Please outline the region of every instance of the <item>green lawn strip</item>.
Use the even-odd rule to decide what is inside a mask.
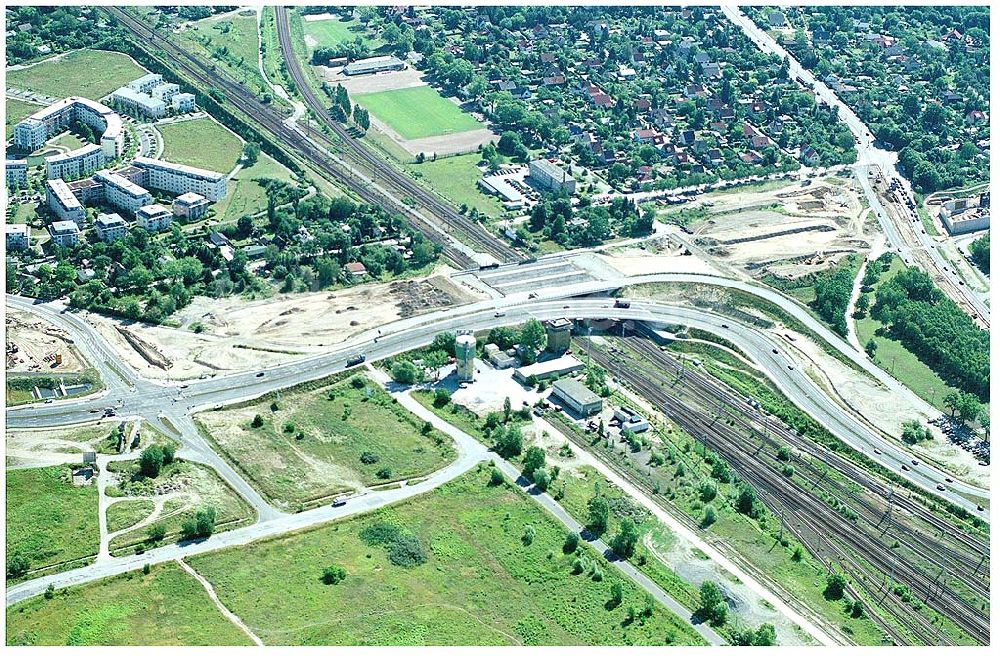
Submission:
[[[13,134],[15,124],[30,115],[42,109],[42,106],[31,103],[27,103],[16,99],[5,98],[5,123],[6,139],[10,139]]]
[[[164,149],[162,159],[170,162],[197,167],[226,174],[236,166],[242,151],[242,144],[237,136],[209,117],[197,119],[158,125],[157,129],[163,137]]]
[[[111,470],[121,474],[122,483],[107,494],[113,496],[149,496],[154,494],[156,489],[183,492],[187,495],[165,501],[163,512],[152,522],[165,525],[166,535],[160,543],[148,539],[149,525],[140,526],[113,539],[110,548],[113,554],[121,554],[135,548],[140,542],[148,548],[161,543],[170,543],[180,538],[182,524],[195,510],[208,506],[214,507],[216,511],[215,531],[220,532],[245,525],[254,519],[253,509],[210,468],[200,464],[179,460],[163,467],[157,478],[146,478],[138,475],[138,461],[114,462]],[[185,507],[189,508],[179,513],[169,514]]]
[[[189,563],[212,583],[222,602],[269,644],[373,644],[377,645],[532,644],[567,645],[600,644],[702,644],[701,638],[686,623],[656,604],[651,617],[624,623],[629,607],[642,610],[645,594],[587,546],[580,554],[599,564],[604,578],[598,583],[587,574],[572,575],[573,556],[562,553],[566,530],[512,484],[489,487],[489,467],[482,467],[427,494],[374,513],[294,535],[192,558]],[[427,562],[406,568],[390,562],[384,547],[365,544],[358,535],[379,521],[392,523],[418,539]],[[323,585],[321,574],[330,565],[343,566],[348,576],[336,585]],[[620,583],[624,598],[619,606],[608,605],[612,584]],[[528,525],[535,535],[529,543],[523,539]]]
[[[424,435],[422,422],[403,408],[379,386],[361,375],[355,375],[351,380],[321,389],[282,393],[277,409],[272,409],[273,398],[269,397],[238,409],[200,413],[199,419],[222,454],[252,480],[260,491],[277,504],[293,509],[321,504],[332,496],[355,488],[425,476],[448,463],[456,456],[451,442],[436,430]],[[261,427],[252,427],[253,419],[258,413],[264,422]]]
[[[227,184],[227,195],[215,205],[216,220],[223,223],[236,222],[242,215],[253,215],[267,210],[267,196],[264,188],[257,180],[274,179],[294,184],[294,177],[289,170],[262,152],[254,165],[241,169]]]
[[[305,35],[317,41],[315,46],[308,49],[310,53],[317,48],[323,46],[333,46],[345,42],[353,42],[359,38],[371,49],[376,50],[384,44],[380,40],[373,38],[357,19],[343,20],[339,18],[318,20],[303,20],[302,23]]]
[[[433,190],[450,201],[456,206],[465,205],[494,218],[502,216],[505,211],[498,198],[482,193],[477,183],[483,175],[477,166],[482,157],[477,152],[432,160],[427,160],[420,164],[407,164],[406,168]]]
[[[356,94],[353,99],[391,127],[405,139],[414,139],[455,133],[484,128],[484,126],[449,100],[443,97],[434,89],[428,86],[419,86],[374,93]]]
[[[6,474],[6,553],[9,565],[12,555],[19,554],[28,559],[31,577],[79,566],[81,561],[90,562],[99,550],[98,492],[96,486],[73,487],[71,476],[71,468],[68,464],[41,468],[8,470]]]
[[[185,40],[204,57],[221,66],[237,80],[249,86],[257,93],[270,93],[270,88],[261,77],[258,65],[259,40],[258,38],[256,13],[244,16],[237,14],[195,22],[192,27],[181,32],[181,36]]]
[[[225,618],[208,597],[202,585],[173,562],[152,566],[148,576],[137,571],[58,591],[51,600],[38,596],[6,608],[6,639],[8,645],[100,645],[109,646],[132,645],[247,645],[252,643],[244,633]]]
[[[114,503],[108,507],[106,514],[107,520],[108,532],[115,532],[132,526],[146,518],[154,511],[155,505],[153,501],[144,499],[145,500],[130,500]]]
[[[125,54],[115,52],[84,49],[70,52],[57,60],[51,60],[26,68],[7,72],[7,86],[32,91],[60,99],[74,95],[98,100],[131,81],[148,73]]]

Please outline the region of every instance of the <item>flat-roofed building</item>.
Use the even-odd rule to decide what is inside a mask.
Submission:
[[[52,135],[57,133],[74,122],[79,121],[102,133],[100,142],[107,159],[113,159],[121,156],[124,146],[124,135],[121,117],[106,105],[86,98],[78,97],[68,97],[52,104],[38,111],[16,124],[14,132],[14,143],[17,148],[30,152],[37,150]]]
[[[104,167],[106,160],[105,152],[102,146],[95,144],[89,144],[67,153],[46,157],[46,179],[60,179],[67,180],[80,178]]]
[[[76,223],[72,221],[56,221],[49,225],[48,229],[52,242],[58,246],[65,247],[76,245],[79,241],[80,229]]]
[[[135,157],[133,164],[146,171],[146,184],[151,188],[165,191],[180,195],[190,192],[197,193],[213,202],[217,202],[226,195],[226,176],[220,173],[179,164],[172,163],[145,157]]]
[[[178,114],[192,112],[197,109],[195,94],[187,93],[179,93],[171,98],[171,105],[173,112]]]
[[[343,70],[344,74],[349,76],[364,75],[387,71],[397,71],[405,69],[405,63],[401,60],[393,56],[379,56],[355,61],[345,66]]]
[[[5,164],[6,182],[7,189],[19,189],[25,187],[27,183],[27,168],[28,170],[27,160],[23,159],[7,159]]]
[[[555,354],[563,354],[569,351],[573,324],[569,319],[562,318],[545,321],[545,327],[547,340],[546,345],[546,351]]]
[[[576,379],[561,379],[553,383],[552,388],[553,395],[563,402],[564,406],[580,417],[590,416],[601,411],[603,404],[602,398]]]
[[[100,239],[105,242],[111,242],[123,238],[127,235],[127,223],[119,214],[115,213],[102,214],[98,215],[94,223],[95,228]]]
[[[174,96],[180,92],[180,89],[178,85],[173,83],[161,83],[153,88],[150,92],[150,94],[153,98],[161,100],[165,103],[170,103]]]
[[[990,219],[989,198],[988,194],[982,196],[955,199],[944,202],[940,208],[939,215],[949,234],[954,235],[986,229],[990,227]]]
[[[30,245],[30,228],[25,224],[5,224],[5,240],[7,251],[27,249]]]
[[[104,188],[103,184],[91,177],[67,183],[67,186],[80,203],[84,205],[95,205],[104,202]]]
[[[513,376],[516,381],[523,383],[532,377],[539,380],[561,377],[578,371],[583,368],[583,363],[571,355],[564,355],[557,358],[541,361],[525,366],[516,369]]]
[[[149,73],[128,83],[126,87],[137,92],[148,94],[156,87],[163,83],[162,75],[154,73]]]
[[[166,105],[164,101],[126,86],[115,90],[111,96],[112,103],[126,113],[139,118],[160,118],[166,114]]]
[[[487,176],[480,179],[478,183],[481,188],[488,193],[499,197],[506,209],[517,209],[523,207],[524,203],[523,195],[514,186],[501,176]]]
[[[136,214],[137,224],[144,229],[151,232],[158,232],[169,228],[173,220],[173,213],[168,209],[158,204],[151,204],[140,208]]]
[[[188,192],[175,198],[173,205],[173,212],[178,217],[191,220],[198,219],[206,213],[210,203],[206,198],[199,194],[192,192]]]
[[[79,228],[83,227],[86,216],[84,208],[65,182],[60,179],[52,179],[45,182],[46,190],[47,205],[60,220],[74,222]]]
[[[576,182],[571,175],[559,166],[547,159],[539,159],[529,162],[529,180],[542,189],[556,191],[561,190],[571,194],[575,193]]]
[[[129,214],[134,215],[141,207],[152,204],[152,195],[144,188],[119,175],[106,170],[96,172],[94,179],[103,184],[105,201],[109,204],[124,210]]]

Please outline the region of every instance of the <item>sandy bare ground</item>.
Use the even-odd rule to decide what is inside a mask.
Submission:
[[[5,451],[7,467],[32,467],[81,462],[83,451],[90,451],[118,426],[119,420],[105,420],[83,425],[55,428],[19,429],[6,431]]]
[[[248,301],[239,297],[220,299],[200,297],[171,317],[180,328],[128,323],[88,313],[86,317],[117,350],[121,356],[144,376],[151,378],[185,379],[257,369],[311,354],[324,352],[349,337],[394,321],[447,305],[466,303],[478,299],[473,293],[450,282],[444,267],[437,275],[416,280],[358,286],[331,292],[277,295],[267,299]],[[154,346],[171,363],[167,370],[151,365],[115,329],[123,325],[141,339]],[[203,329],[198,334],[193,330],[200,325]]]
[[[603,261],[625,276],[637,276],[662,273],[691,273],[717,275],[724,274],[709,263],[695,255],[684,255],[684,248],[673,244],[668,238],[645,243],[646,250],[634,245],[610,250],[597,256]]]
[[[33,314],[8,309],[5,322],[6,326],[7,359],[6,368],[8,372],[19,372],[63,373],[82,370],[84,366],[82,360],[71,345],[65,332]],[[54,358],[55,353],[62,355],[62,363],[56,366]]]
[[[424,79],[422,72],[409,67],[399,71],[388,71],[370,75],[354,76],[348,76],[341,73],[339,68],[333,68],[322,66],[316,66],[321,78],[333,84],[342,84],[350,95],[380,92],[419,86],[424,86],[428,84]]]

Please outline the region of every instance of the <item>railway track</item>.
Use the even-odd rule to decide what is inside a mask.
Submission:
[[[287,7],[277,7],[276,12],[278,36],[283,58],[291,77],[309,109],[329,128],[336,134],[346,148],[342,155],[354,158],[384,184],[415,200],[451,229],[456,230],[476,247],[502,261],[517,262],[525,256],[480,225],[461,214],[373,152],[338,121],[331,117],[328,110],[328,103],[319,98],[311,87],[293,48]]]
[[[321,133],[307,136],[285,124],[285,118],[279,110],[261,102],[254,93],[181,47],[152,27],[128,13],[125,9],[108,6],[103,9],[134,37],[144,50],[169,70],[179,69],[185,76],[205,89],[217,88],[230,100],[235,108],[261,127],[297,161],[305,162],[352,192],[365,203],[393,210],[405,216],[410,225],[430,240],[441,245],[443,254],[462,269],[478,268],[478,262],[453,244],[445,235],[400,200],[392,198],[364,182],[360,176],[332,156],[338,146]],[[167,61],[157,53],[161,50]]]
[[[729,405],[743,402],[739,397],[705,399],[708,395],[694,386],[673,389],[678,383],[651,373],[672,372],[676,364],[655,348],[641,353],[642,362],[633,364],[617,353],[613,358],[601,352],[593,353],[593,358],[610,372],[619,371],[632,388],[658,408],[669,410],[670,417],[687,432],[724,458],[743,479],[753,486],[762,499],[789,521],[789,528],[812,553],[823,551],[853,576],[857,587],[874,587],[866,573],[850,554],[861,555],[877,574],[893,574],[896,582],[906,585],[915,596],[923,596],[926,604],[949,619],[978,642],[989,644],[988,616],[944,581],[938,581],[944,570],[933,577],[918,565],[897,556],[890,541],[906,541],[909,548],[924,556],[930,549],[943,557],[946,553],[932,535],[912,536],[912,530],[897,523],[891,527],[896,534],[876,533],[876,537],[832,507],[815,492],[824,479],[829,491],[833,482],[811,461],[801,460],[796,464],[813,484],[809,487],[781,475],[768,455],[773,455],[788,432],[760,433],[759,428],[743,433],[750,426],[739,422],[750,417],[746,409],[740,410]],[[915,613],[890,596],[880,605],[897,609],[895,617],[922,641],[933,644],[947,641],[947,637],[924,620],[914,621]],[[988,584],[973,578],[962,579],[962,584],[988,601]],[[719,410],[715,415],[694,408],[700,396],[702,403]],[[856,500],[846,492],[839,493],[847,500]],[[896,634],[886,625],[891,636]],[[877,589],[867,592],[873,596]]]

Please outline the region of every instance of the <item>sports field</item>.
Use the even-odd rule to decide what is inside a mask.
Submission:
[[[58,98],[76,95],[97,100],[129,82],[148,73],[124,54],[115,52],[84,49],[72,52],[56,60],[51,60],[26,68],[7,72],[7,86],[28,90]]]
[[[28,567],[31,571],[59,566],[57,570],[81,566],[80,560],[88,560],[97,554],[99,546],[98,492],[96,486],[74,487],[71,481],[71,468],[67,465],[40,468],[8,470],[6,480],[6,553],[9,565],[12,556],[19,555],[28,560]]]
[[[246,645],[251,643],[246,635],[226,619],[210,600],[201,584],[173,562],[151,566],[151,574],[144,575],[137,571],[56,592],[51,601],[39,596],[6,608],[6,640],[8,645],[103,645],[107,646],[136,645]]]
[[[303,20],[303,29],[310,52],[320,46],[331,46],[344,42],[351,42],[359,38],[373,50],[382,45],[380,40],[372,39],[356,18],[346,21],[337,18],[332,18],[321,20]]]
[[[227,173],[235,167],[242,153],[242,143],[234,134],[210,118],[200,118],[192,120],[160,125],[156,127],[163,137],[164,147],[162,158],[167,161],[202,168],[221,173]]]
[[[289,536],[191,558],[188,563],[211,582],[222,602],[268,644],[391,645],[509,645],[702,644],[701,639],[685,622],[655,603],[649,616],[639,616],[645,605],[644,593],[589,547],[579,549],[588,569],[574,574],[575,554],[563,552],[566,529],[513,485],[489,486],[490,469],[484,466],[427,494],[381,511]],[[344,581],[326,586],[320,576],[331,564],[346,569]],[[622,588],[622,601],[612,601],[612,588],[617,582]],[[630,607],[637,617],[629,620]]]
[[[388,125],[402,137],[409,140],[456,133],[485,128],[486,127],[429,86],[420,86],[373,93],[356,95],[355,100],[368,110],[377,118]]]

